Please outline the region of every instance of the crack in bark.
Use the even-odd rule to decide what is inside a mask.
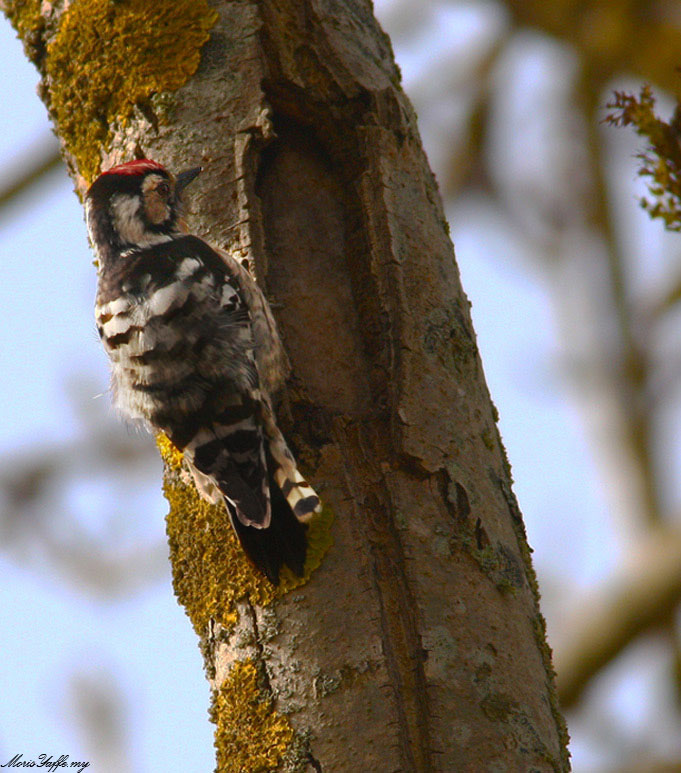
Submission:
[[[417,607],[409,585],[406,565],[407,559],[396,527],[390,494],[382,481],[369,492],[363,492],[358,501],[363,502],[367,536],[371,545],[372,579],[379,607],[379,618],[384,653],[397,715],[397,737],[404,770],[413,773],[426,773],[433,770],[429,724],[430,712],[424,663],[428,656],[422,645],[415,611]],[[356,438],[359,455],[371,464],[373,460],[386,458],[387,449],[375,446],[381,442],[362,437],[364,431],[359,427]],[[380,501],[375,491],[380,491]]]
[[[423,650],[410,606],[410,593],[403,573],[390,568],[391,557],[378,556],[378,550],[371,553],[374,560],[372,569],[374,584],[379,604],[383,646],[398,717],[400,753],[405,763],[405,770],[417,772],[432,770],[429,746],[427,688],[423,663],[423,655],[419,655],[418,650]]]
[[[259,675],[269,696],[273,697],[273,692],[269,674],[267,670],[267,662],[262,641],[260,635],[255,608],[249,599],[245,599],[245,605],[249,612],[253,629],[255,656]]]

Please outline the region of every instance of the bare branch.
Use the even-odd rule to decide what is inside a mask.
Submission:
[[[620,576],[598,593],[582,600],[575,606],[579,610],[574,621],[566,623],[563,628],[565,639],[554,646],[554,660],[557,672],[557,683],[561,704],[565,707],[573,706],[579,699],[590,679],[617,656],[622,650],[638,636],[667,621],[681,599],[681,527],[669,527],[656,529],[642,542],[635,555],[631,556]]]
[[[13,176],[9,176],[7,181],[0,184],[0,217],[9,205],[15,201],[18,197],[43,180],[46,175],[61,166],[62,162],[57,143],[52,136],[41,139],[25,157],[16,165],[17,173]]]

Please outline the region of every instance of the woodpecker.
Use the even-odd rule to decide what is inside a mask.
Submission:
[[[321,509],[320,499],[298,471],[296,463],[276,423],[270,397],[287,375],[287,361],[269,304],[249,272],[233,256],[188,233],[183,216],[182,193],[201,170],[195,167],[174,177],[160,163],[146,159],[121,164],[101,174],[86,194],[86,223],[99,268],[95,312],[97,329],[111,364],[113,400],[121,412],[156,432],[163,432],[179,450],[201,496],[214,504],[223,502],[246,555],[271,582],[277,585],[283,563],[301,577],[306,555],[306,522]]]

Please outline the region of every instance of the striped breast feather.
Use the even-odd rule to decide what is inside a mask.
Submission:
[[[197,280],[194,275],[202,268],[200,261],[187,257],[178,264],[176,276],[170,281],[156,282],[147,274],[122,277],[119,296],[96,306],[96,316],[97,328],[103,344],[112,362],[114,380],[119,376],[115,366],[121,365],[129,369],[128,376],[133,385],[137,376],[146,383],[154,379],[154,371],[163,364],[157,359],[150,364],[150,354],[170,351],[192,336],[190,330],[182,330],[179,323],[169,323],[173,316],[187,312],[190,306],[189,299],[194,306],[215,290],[215,280],[209,273]]]
[[[207,265],[200,256],[176,249],[172,256],[175,268],[172,273],[166,270],[168,244],[141,252],[137,259],[130,257],[129,270],[120,276],[120,297],[111,297],[96,307],[97,326],[105,348],[112,362],[112,386],[116,404],[123,413],[134,419],[142,419],[159,429],[170,432],[172,424],[187,425],[185,414],[200,411],[208,394],[224,381],[231,382],[233,387],[250,388],[256,380],[248,315],[234,290],[229,288],[229,276],[217,266]],[[149,259],[150,252],[158,252],[163,271],[157,277],[150,273],[152,266]],[[231,297],[231,304],[223,304],[224,295]],[[158,416],[164,416],[164,427],[157,422]]]
[[[193,303],[201,302],[215,292],[221,278],[215,276],[213,272],[206,268],[202,261],[195,257],[186,257],[178,262],[177,269],[171,281],[157,286],[152,283],[142,308],[144,315],[149,319],[156,317],[164,317],[184,306],[191,294]]]

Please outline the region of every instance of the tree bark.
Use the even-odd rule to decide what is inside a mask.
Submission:
[[[326,507],[312,528],[309,570],[302,584],[288,577],[276,592],[251,570],[235,546],[224,512],[199,501],[183,476],[178,455],[161,439],[167,465],[168,527],[175,588],[200,638],[213,691],[218,771],[568,771],[565,727],[558,709],[534,573],[482,369],[436,185],[421,147],[413,111],[403,92],[388,38],[380,31],[367,0],[252,0],[203,2],[76,0],[66,10],[31,0],[0,0],[44,77],[43,93],[80,192],[100,169],[135,156],[154,157],[175,171],[200,163],[205,170],[197,182],[189,222],[197,234],[251,262],[275,307],[294,373],[278,409],[283,429]],[[160,56],[165,66],[156,72],[151,65]]]

